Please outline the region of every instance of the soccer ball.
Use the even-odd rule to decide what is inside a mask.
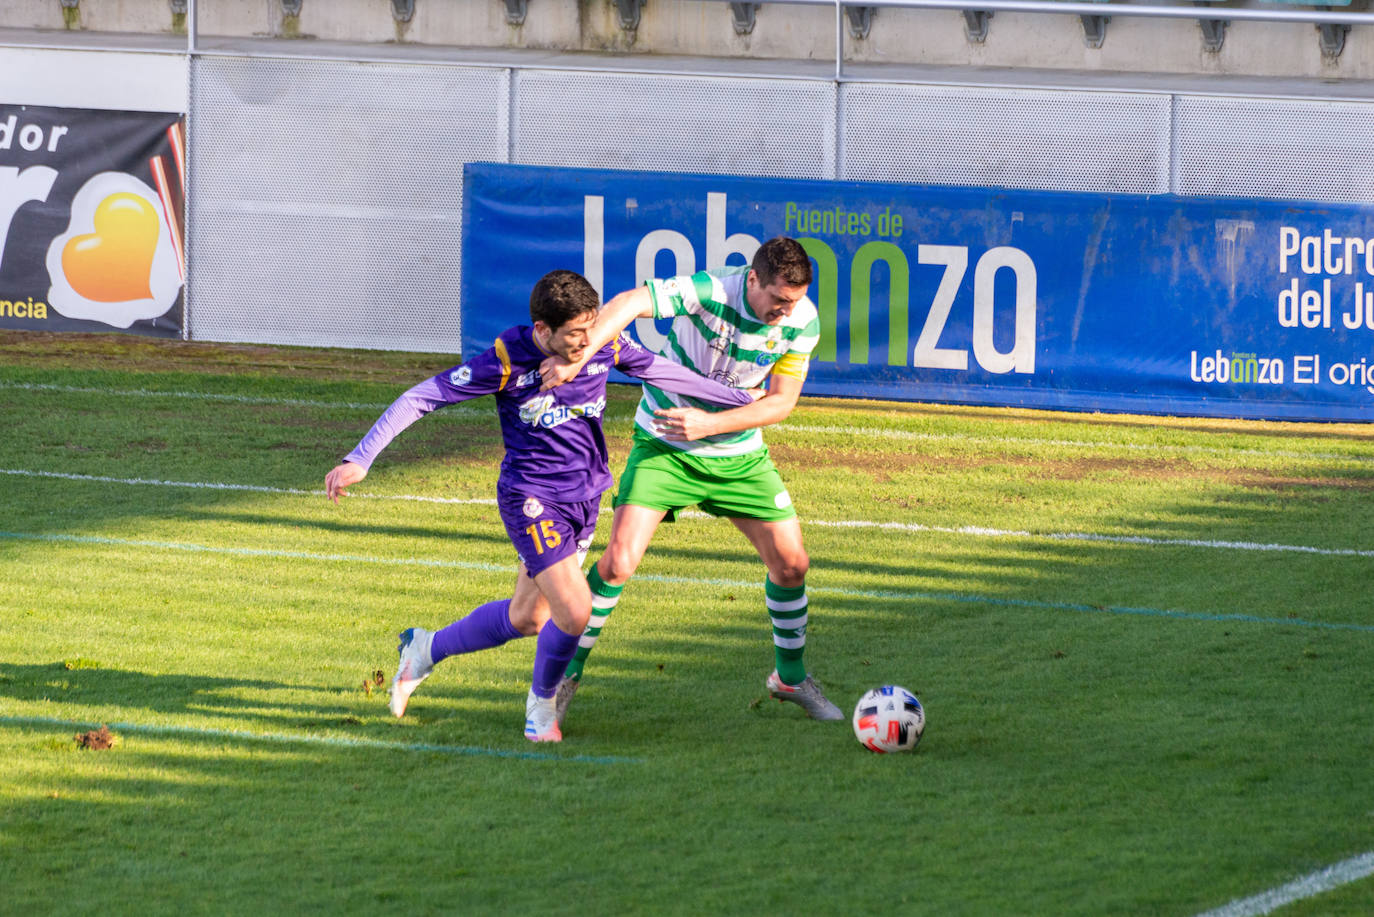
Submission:
[[[913,693],[899,686],[887,685],[869,690],[858,701],[852,719],[853,729],[860,743],[873,752],[884,753],[913,750],[921,739],[925,726],[925,715],[922,705]]]

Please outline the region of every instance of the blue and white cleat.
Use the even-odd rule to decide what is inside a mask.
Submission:
[[[540,698],[531,689],[527,696],[525,731],[525,737],[532,742],[561,742],[562,736],[557,717],[554,698]]]
[[[399,664],[390,688],[390,711],[398,718],[403,716],[409,699],[420,683],[430,675],[433,669],[431,650],[434,633],[421,628],[407,628],[399,634],[400,642],[398,646]]]

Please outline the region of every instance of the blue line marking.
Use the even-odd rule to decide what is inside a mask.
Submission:
[[[535,752],[524,752],[476,746],[465,746],[422,743],[399,743],[352,737],[297,735],[276,733],[256,733],[244,731],[174,725],[157,725],[102,721],[73,721],[47,717],[0,716],[0,724],[16,725],[57,726],[70,729],[93,728],[103,724],[116,731],[162,735],[184,735],[289,744],[313,744],[330,746],[491,757],[526,760],[606,764],[643,763],[644,759],[612,756],[560,755]]]
[[[994,597],[975,594],[865,590],[807,585],[807,593],[869,598],[921,601],[936,601],[1046,610],[1148,616],[1198,621],[1252,623],[1374,633],[1374,625],[1324,622],[1293,618],[1267,618],[1249,615],[1190,612],[1161,609],[1097,605]],[[744,587],[758,584],[716,579],[696,579],[684,577],[645,575],[634,578],[653,582]]]

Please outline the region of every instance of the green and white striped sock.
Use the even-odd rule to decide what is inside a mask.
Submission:
[[[564,673],[564,677],[579,681],[582,676],[585,662],[596,642],[607,619],[615,607],[623,590],[623,585],[618,586],[605,583],[600,576],[597,568],[594,564],[586,576],[592,595],[592,611],[589,621],[580,638],[576,652]]]
[[[797,587],[782,587],[765,578],[765,598],[771,620],[775,653],[776,668],[780,679],[787,685],[798,685],[806,679],[806,672],[803,658],[808,611],[808,601],[804,584]]]

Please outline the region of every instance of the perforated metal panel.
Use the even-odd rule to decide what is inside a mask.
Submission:
[[[461,165],[467,161],[505,161],[508,147],[508,72],[503,70],[241,58],[198,58],[193,62],[190,128],[189,331],[193,339],[446,352],[460,351]]]
[[[1374,202],[1374,169],[1370,168],[1374,149],[1374,106],[1368,103],[1197,96],[1179,96],[1176,102],[1175,138],[1176,188],[1180,194],[1231,196],[1335,202]]]
[[[846,84],[841,91],[842,178],[932,184],[1114,192],[1156,193],[1168,190],[1170,100],[1168,95],[866,84]]]
[[[537,165],[818,178],[834,178],[835,147],[834,83],[813,81],[534,71],[516,73],[515,162]]]
[[[1106,192],[1249,196],[1324,201],[1374,201],[1374,174],[1366,166],[1374,145],[1374,103],[868,83],[630,73],[601,73],[432,65],[209,57],[193,58],[190,111],[189,336],[201,340],[459,352],[460,344],[461,171],[464,161],[506,161],[542,165]]]

